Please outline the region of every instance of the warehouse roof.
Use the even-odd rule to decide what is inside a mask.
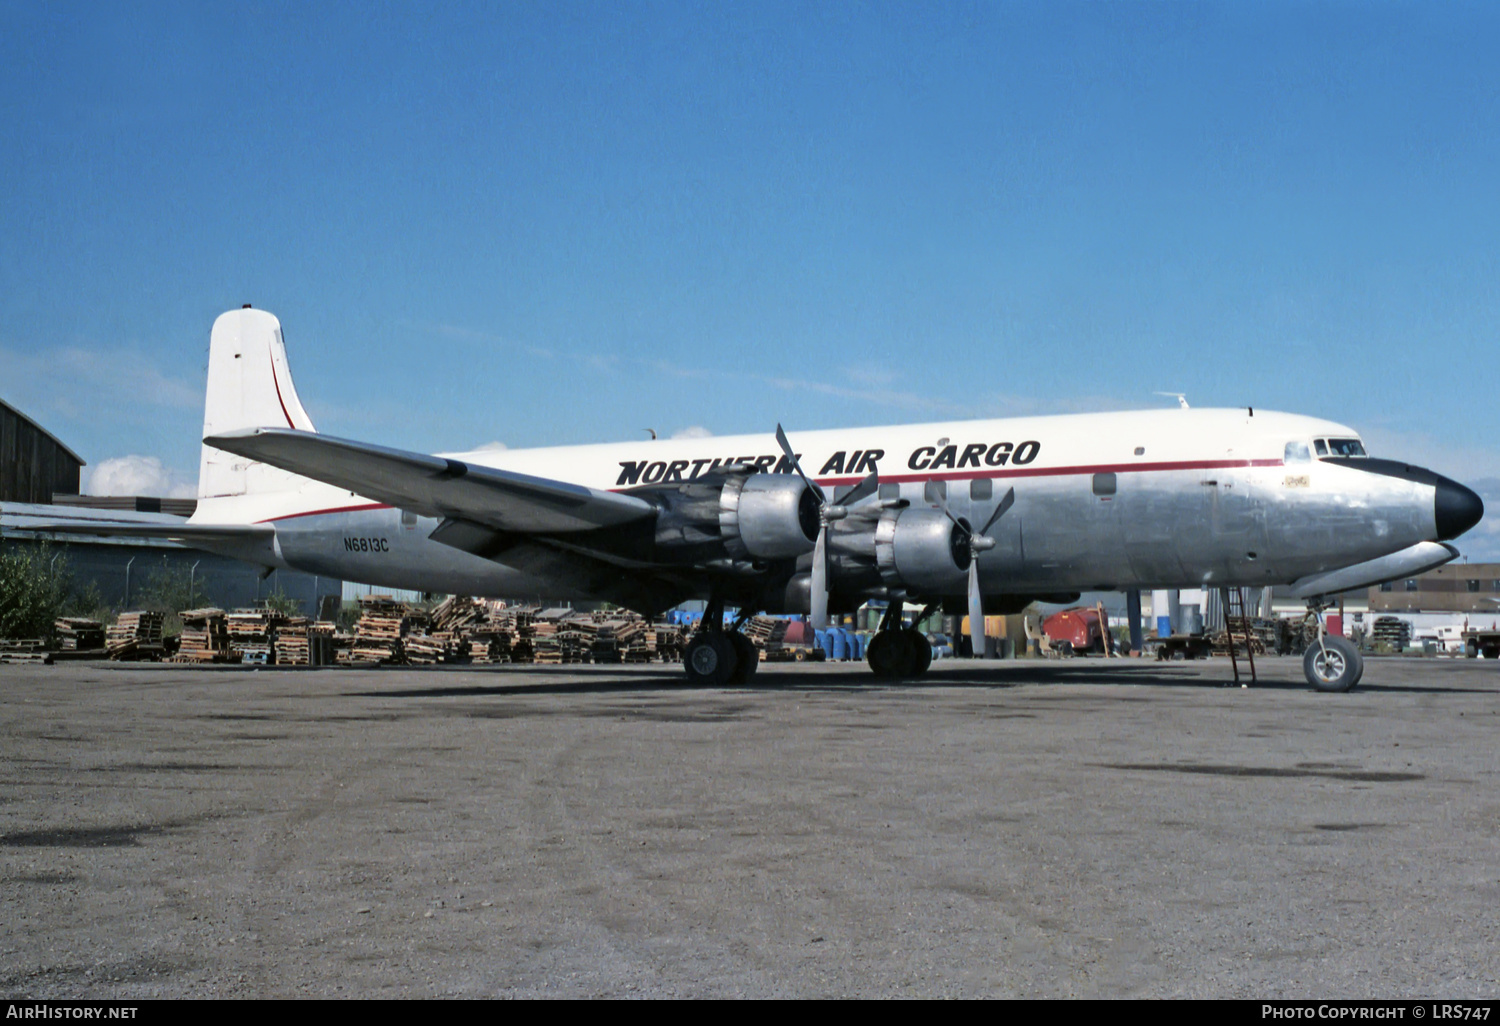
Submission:
[[[0,398],[0,406],[9,411],[45,436],[69,457],[81,466],[87,463],[54,435],[30,417],[11,404]]]

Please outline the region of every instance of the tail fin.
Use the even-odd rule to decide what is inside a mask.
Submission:
[[[211,334],[203,437],[251,427],[282,427],[312,432],[316,430],[297,396],[288,367],[280,322],[271,313],[246,307],[221,314],[214,323]],[[294,489],[304,478],[204,445],[201,454],[198,494],[199,500]]]

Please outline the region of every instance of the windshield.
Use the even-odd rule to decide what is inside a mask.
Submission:
[[[1359,439],[1345,438],[1343,439],[1329,439],[1328,444],[1332,455],[1338,457],[1364,457],[1368,455]]]

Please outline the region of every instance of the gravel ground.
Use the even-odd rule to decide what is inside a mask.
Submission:
[[[0,994],[19,998],[268,996],[891,996],[1494,997],[1500,994],[1499,670],[1491,662],[1371,659],[1361,689],[1349,695],[1317,695],[1301,684],[1300,659],[1264,659],[1260,688],[1220,688],[1228,665],[1082,660],[939,665],[920,686],[878,686],[861,666],[803,665],[762,672],[752,690],[689,690],[676,669],[590,667],[288,671],[116,665],[0,666]]]

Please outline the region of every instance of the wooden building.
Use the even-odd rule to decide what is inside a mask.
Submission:
[[[0,399],[0,501],[31,503],[51,503],[57,494],[76,495],[80,492],[80,472],[84,461],[47,431],[12,406]]]

